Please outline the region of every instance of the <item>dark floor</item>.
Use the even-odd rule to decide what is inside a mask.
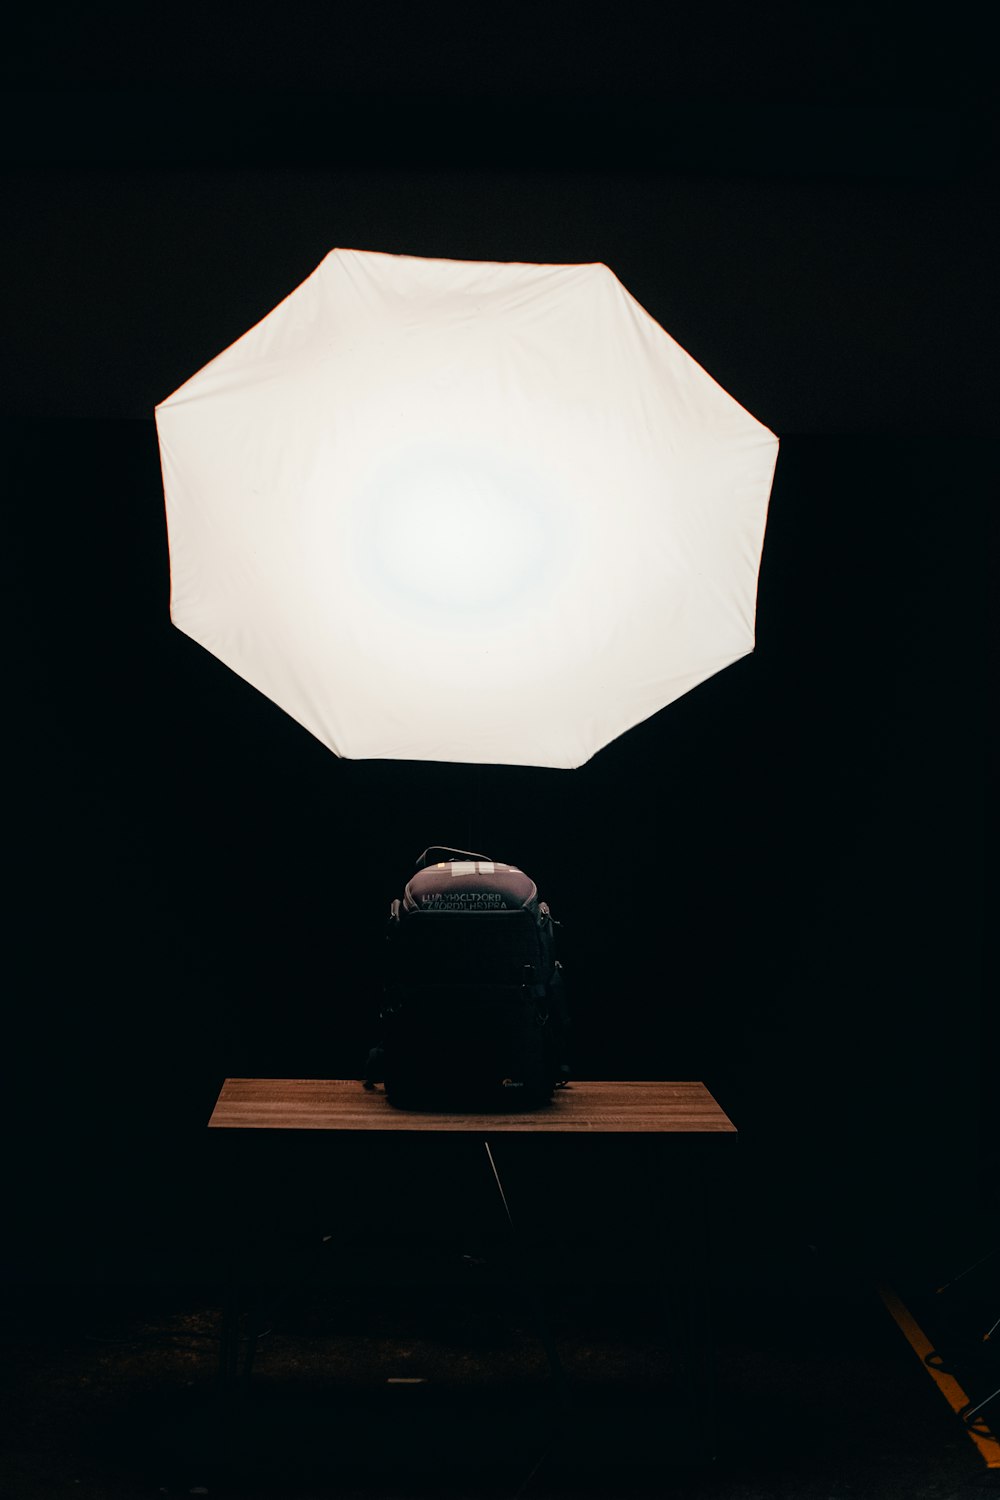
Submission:
[[[1000,1490],[1000,1468],[990,1468],[870,1284],[808,1246],[769,1258],[767,1275],[721,1275],[713,1299],[718,1395],[700,1412],[669,1316],[645,1282],[585,1267],[563,1283],[546,1267],[541,1297],[573,1398],[563,1413],[524,1289],[501,1274],[494,1256],[440,1247],[401,1256],[379,1250],[349,1268],[316,1242],[293,1245],[288,1277],[266,1288],[266,1317],[249,1384],[226,1396],[217,1385],[220,1286],[139,1282],[9,1286],[4,1301],[1,1495],[7,1500],[135,1500],[162,1495],[275,1496],[285,1500],[434,1497],[689,1497],[705,1500],[952,1500]],[[1000,1373],[982,1336],[998,1314],[996,1276],[988,1262],[939,1295],[918,1267],[902,1271],[894,1288],[973,1400],[1000,1386]]]

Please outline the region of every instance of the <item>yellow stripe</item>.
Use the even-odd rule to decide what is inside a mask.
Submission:
[[[935,1353],[932,1345],[905,1306],[888,1287],[878,1287],[879,1296],[932,1379],[957,1415],[973,1404],[964,1390],[950,1374],[927,1363],[927,1357]],[[963,1428],[976,1446],[989,1468],[1000,1468],[1000,1443],[982,1419],[977,1419],[974,1426],[963,1422]]]

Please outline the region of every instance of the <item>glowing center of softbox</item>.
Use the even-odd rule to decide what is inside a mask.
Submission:
[[[535,589],[548,570],[550,552],[548,516],[544,505],[523,478],[477,457],[432,456],[419,463],[397,467],[381,484],[363,523],[370,578],[403,607],[438,614],[495,612],[513,604]]]

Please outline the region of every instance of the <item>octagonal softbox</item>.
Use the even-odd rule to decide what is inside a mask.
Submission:
[[[757,577],[778,440],[720,387],[640,306],[606,266],[469,262],[334,249],[300,288],[157,407],[171,562],[171,613],[174,623],[341,756],[577,767],[617,736],[753,649]]]

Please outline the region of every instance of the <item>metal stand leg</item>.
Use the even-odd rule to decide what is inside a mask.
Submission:
[[[486,1153],[501,1200],[510,1231],[510,1243],[519,1281],[529,1300],[535,1324],[547,1356],[558,1394],[559,1403],[563,1410],[568,1410],[573,1404],[568,1380],[548,1325],[536,1286],[530,1275],[523,1249],[489,1142],[484,1140]]]
[[[979,1412],[982,1410],[1000,1395],[1000,1387],[970,1410],[962,1413],[963,1420],[967,1423]]]

